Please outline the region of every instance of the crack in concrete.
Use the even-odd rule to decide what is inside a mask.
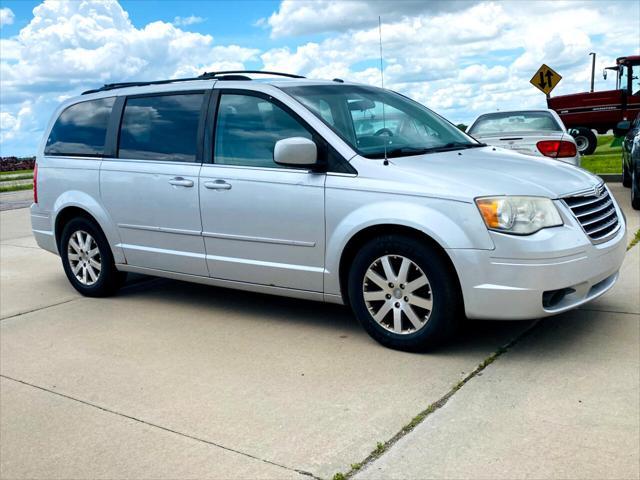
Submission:
[[[0,242],[0,247],[4,247],[7,246],[17,248],[25,248],[32,249],[41,250],[41,248],[36,246],[37,247],[32,246],[18,245],[13,244],[5,243]],[[19,239],[23,238],[24,237],[20,237]]]
[[[351,469],[346,473],[338,472],[333,476],[333,480],[344,480],[350,478],[358,472],[386,453],[392,446],[422,423],[432,414],[444,406],[464,385],[477,376],[485,369],[516,344],[532,333],[540,324],[540,320],[536,320],[532,325],[495,351],[486,358],[471,372],[462,380],[453,387],[445,394],[417,415],[397,433],[384,443],[378,442],[376,449],[371,452],[365,459],[360,462],[351,464]]]
[[[20,312],[4,317],[0,317],[0,322],[17,317],[44,310],[87,298],[89,298],[81,296],[75,298],[69,299],[52,304],[25,311]],[[160,283],[166,279],[158,277],[149,277],[127,284],[120,289],[121,292],[130,292],[156,283]]]
[[[4,317],[0,318],[0,322],[3,321],[21,316],[36,312],[43,310],[72,302],[79,300],[84,297],[76,298],[69,299],[56,303],[40,307],[30,310],[20,312]]]
[[[217,443],[212,441],[182,432],[129,415],[93,403],[25,381],[8,376],[0,373],[0,378],[2,378],[52,394],[87,406],[143,424],[147,426],[155,428],[187,438],[231,452],[271,465],[279,467],[303,475],[319,480],[320,479],[311,473],[303,470],[290,467],[237,450]]]

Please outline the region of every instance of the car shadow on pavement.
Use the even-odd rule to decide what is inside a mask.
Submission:
[[[220,311],[231,311],[240,316],[245,315],[253,317],[265,316],[271,319],[276,318],[283,322],[296,323],[311,323],[330,328],[339,325],[341,329],[345,329],[356,332],[360,330],[359,324],[351,315],[348,309],[342,306],[298,299],[238,290],[159,278],[143,277],[132,282],[127,281],[127,286],[119,292],[118,297],[137,297],[144,296],[159,297],[155,300],[175,304],[183,303],[191,307],[198,307],[203,308],[212,307]]]
[[[125,287],[117,297],[128,300],[143,297],[173,305],[182,304],[186,307],[215,310],[218,314],[222,311],[231,312],[237,316],[258,318],[263,317],[267,320],[333,330],[339,330],[342,335],[351,335],[368,340],[368,336],[346,306],[310,301],[204,285],[173,280],[135,275],[130,278]],[[533,325],[534,321],[494,321],[488,320],[476,321],[464,319],[454,337],[439,348],[430,350],[428,354],[449,356],[478,349],[485,350],[488,345],[496,349],[508,343]],[[374,341],[370,340],[372,345],[377,345]]]

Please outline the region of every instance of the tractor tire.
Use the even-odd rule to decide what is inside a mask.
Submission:
[[[582,155],[590,155],[596,150],[597,144],[597,138],[591,129],[584,127],[579,127],[571,129],[571,134],[574,138],[577,144],[578,152]]]

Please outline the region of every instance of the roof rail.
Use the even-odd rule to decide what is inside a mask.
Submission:
[[[304,79],[305,77],[300,75],[278,72],[271,71],[249,70],[231,70],[227,71],[211,72],[206,72],[198,78],[214,78],[222,75],[235,74],[263,74],[279,76],[287,77],[289,78]]]
[[[228,79],[247,80],[252,80],[248,77],[245,77],[239,74],[263,74],[302,79],[306,77],[300,75],[269,71],[249,70],[231,70],[229,71],[206,72],[196,77],[192,77],[152,81],[139,81],[114,83],[106,84],[99,88],[88,90],[82,93],[83,95],[116,89],[138,86],[159,85],[179,82],[199,80],[222,79],[227,75],[232,77]]]

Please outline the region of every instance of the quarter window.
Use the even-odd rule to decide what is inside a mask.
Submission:
[[[288,113],[278,106],[267,100],[259,97],[239,94],[222,94],[219,105],[215,137],[214,162],[219,164],[264,167],[281,167],[273,161],[273,155],[275,144],[278,140],[291,137],[303,137],[312,139],[310,132]]]
[[[95,156],[104,156],[106,132],[112,108],[115,102],[115,97],[101,99],[82,102],[72,105],[64,110],[55,123],[47,140],[44,153],[48,155]]]
[[[203,93],[188,93],[151,96],[128,98],[124,109],[119,140],[119,158],[187,162],[195,162],[197,151],[197,135],[203,98]]]

